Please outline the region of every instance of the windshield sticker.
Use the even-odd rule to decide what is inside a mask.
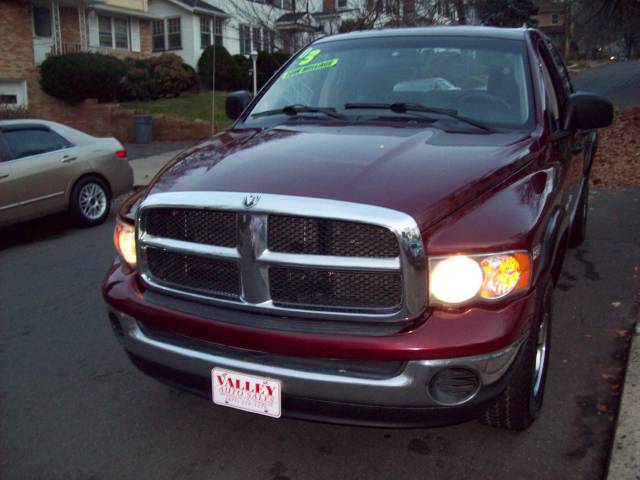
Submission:
[[[307,48],[300,56],[300,60],[298,63],[299,66],[303,66],[306,65],[312,61],[321,51],[320,49]]]
[[[308,65],[305,65],[297,67],[285,72],[282,78],[284,79],[288,79],[299,75],[317,71],[324,69],[330,68],[336,66],[338,62],[338,58],[334,58],[332,59],[326,60]]]

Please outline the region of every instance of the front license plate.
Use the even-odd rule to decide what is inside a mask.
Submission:
[[[276,418],[281,418],[281,381],[242,373],[219,368],[212,368],[212,397],[215,404],[234,408]]]

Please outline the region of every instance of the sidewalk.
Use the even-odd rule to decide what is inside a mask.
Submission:
[[[640,480],[640,352],[640,322],[635,325],[635,333],[632,337],[620,409],[612,450],[607,480]]]
[[[146,186],[151,180],[166,163],[172,159],[184,149],[180,149],[140,158],[130,161],[130,166],[132,167],[134,174],[134,187],[139,187]]]

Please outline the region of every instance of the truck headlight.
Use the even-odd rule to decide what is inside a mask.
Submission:
[[[528,289],[531,279],[531,255],[526,252],[506,252],[497,254],[483,255],[458,255],[446,257],[430,258],[429,263],[429,299],[431,305],[455,306],[472,301],[494,301],[505,298],[518,292]]]
[[[114,232],[114,243],[116,250],[121,258],[129,265],[132,267],[136,266],[137,259],[136,248],[136,241],[135,226],[117,220]]]

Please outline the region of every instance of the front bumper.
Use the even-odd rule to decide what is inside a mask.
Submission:
[[[211,399],[210,374],[213,366],[282,380],[283,388],[283,412],[285,416],[332,422],[374,426],[432,426],[457,423],[477,417],[504,388],[510,369],[516,358],[525,337],[521,337],[506,347],[486,354],[447,359],[411,360],[392,364],[392,371],[386,368],[381,372],[364,371],[347,367],[340,369],[319,367],[312,370],[296,363],[295,358],[252,351],[217,344],[155,329],[118,310],[109,308],[109,316],[116,333],[134,364],[144,372],[160,380],[204,396]],[[479,387],[463,401],[446,405],[432,396],[428,387],[434,375],[447,368],[461,368],[476,374],[479,381]]]

